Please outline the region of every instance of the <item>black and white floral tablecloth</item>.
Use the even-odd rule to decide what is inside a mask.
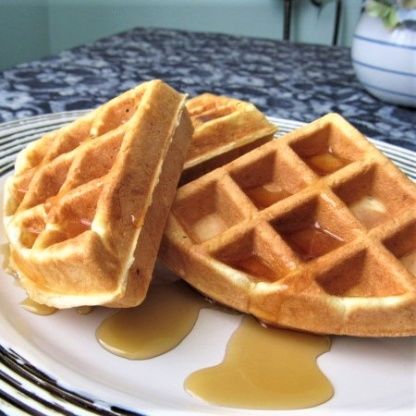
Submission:
[[[0,122],[40,114],[93,107],[144,80],[160,77],[176,88],[192,95],[207,91],[233,96],[251,101],[271,116],[306,121],[310,121],[330,111],[339,112],[370,137],[416,150],[416,110],[383,103],[366,92],[355,77],[348,48],[288,43],[269,40],[224,35],[167,30],[137,28],[44,59],[23,64],[0,73]]]

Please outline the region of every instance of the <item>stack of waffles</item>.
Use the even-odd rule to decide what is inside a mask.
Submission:
[[[277,129],[252,104],[207,93],[190,100],[158,80],[145,83],[112,100],[71,124],[46,135],[27,147],[18,156],[15,173],[6,183],[4,220],[10,244],[10,264],[31,298],[38,302],[59,308],[87,305],[130,307],[140,304],[146,296],[158,252],[168,267],[205,295],[241,311],[253,314],[265,323],[319,333],[371,336],[416,335],[416,186],[339,115],[330,114],[277,140],[270,140]],[[161,250],[160,243],[167,219]],[[184,184],[177,192],[178,181]]]
[[[132,307],[142,302],[148,289],[164,226],[185,161],[185,174],[191,169],[194,176],[200,160],[213,168],[226,162],[220,155],[236,148],[239,155],[248,144],[254,145],[268,140],[276,129],[254,106],[237,100],[211,95],[203,95],[185,103],[185,97],[160,81],[150,81],[130,90],[64,128],[48,134],[30,145],[18,155],[15,173],[6,183],[4,220],[10,244],[10,267],[17,275],[31,298],[40,303],[60,308],[88,305],[102,305],[118,307]],[[202,116],[211,118],[201,121]],[[190,118],[186,106],[192,114]]]
[[[330,114],[308,125],[260,147],[232,162],[203,176],[179,189],[169,217],[160,254],[167,266],[201,292],[217,301],[257,317],[265,323],[319,333],[371,336],[401,336],[416,335],[416,186],[356,130],[338,115]]]

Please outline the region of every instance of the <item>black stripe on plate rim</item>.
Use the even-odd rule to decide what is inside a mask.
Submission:
[[[0,391],[0,398],[9,404],[22,411],[23,411],[29,415],[34,416],[44,416],[44,414],[27,405],[27,404],[23,402],[1,390]]]
[[[144,416],[144,414],[136,412],[116,406],[114,406],[114,411],[112,405],[104,402],[103,400],[97,399],[106,406],[99,405],[91,399],[62,386],[53,378],[37,368],[12,349],[8,349],[0,345],[0,362],[21,377],[29,382],[34,384],[44,389],[58,400],[70,403],[85,411],[102,416]],[[19,391],[24,392],[20,387]]]
[[[35,129],[28,129],[23,131],[18,134],[17,133],[13,133],[0,139],[0,149],[6,149],[16,142],[29,142],[41,137],[48,132],[53,131],[60,128],[66,124],[55,124],[51,126]]]
[[[5,373],[0,369],[0,380],[7,384],[15,390],[27,397],[57,413],[67,416],[71,416],[75,414],[68,411],[62,407],[55,403],[48,401],[32,392],[24,387],[20,382],[13,378],[9,375]],[[8,394],[4,391],[3,389],[3,393]],[[16,400],[18,399],[14,396],[13,396]],[[0,388],[0,392],[2,391]]]

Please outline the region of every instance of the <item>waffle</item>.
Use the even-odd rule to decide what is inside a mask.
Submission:
[[[174,197],[192,134],[192,126],[185,107],[186,96],[180,94],[161,81],[155,80],[143,84],[121,95],[67,126],[46,135],[30,145],[18,155],[14,176],[9,179],[5,188],[5,225],[10,244],[10,265],[17,273],[29,296],[37,302],[60,308],[66,308],[84,305],[102,305],[127,307],[139,304],[146,294],[167,216]]]
[[[253,315],[268,324],[318,333],[360,336],[416,336],[416,186],[340,115],[329,114],[308,125],[266,144],[180,188],[168,219],[160,253],[161,258],[169,268],[201,292],[219,302]]]
[[[271,140],[277,130],[276,126],[270,123],[267,119],[253,104],[224,96],[219,96],[208,93],[204,93],[189,100],[186,105],[191,118],[194,129],[194,134],[181,179],[181,185],[199,177],[206,173],[231,161],[264,143]]]

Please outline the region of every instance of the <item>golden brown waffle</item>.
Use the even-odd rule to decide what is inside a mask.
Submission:
[[[169,216],[160,254],[167,266],[200,291],[218,301],[244,312],[250,313],[267,323],[319,333],[365,336],[403,336],[416,334],[416,186],[358,132],[339,115],[329,114],[308,125],[260,147],[232,162],[180,188]]]
[[[208,93],[204,93],[188,101],[186,105],[192,121],[194,132],[190,149],[184,166],[184,170],[181,180],[181,185],[201,176],[206,173],[231,161],[264,143],[271,140],[277,129],[253,104],[224,96],[219,96]]]
[[[192,134],[192,126],[185,107],[185,96],[177,92],[161,81],[155,80],[141,85],[123,94],[69,125],[46,135],[23,150],[17,158],[15,175],[8,180],[5,190],[5,224],[11,248],[10,255],[11,266],[17,273],[29,296],[36,301],[59,308],[102,304],[121,307],[138,305],[146,295],[165,222],[175,193]]]

